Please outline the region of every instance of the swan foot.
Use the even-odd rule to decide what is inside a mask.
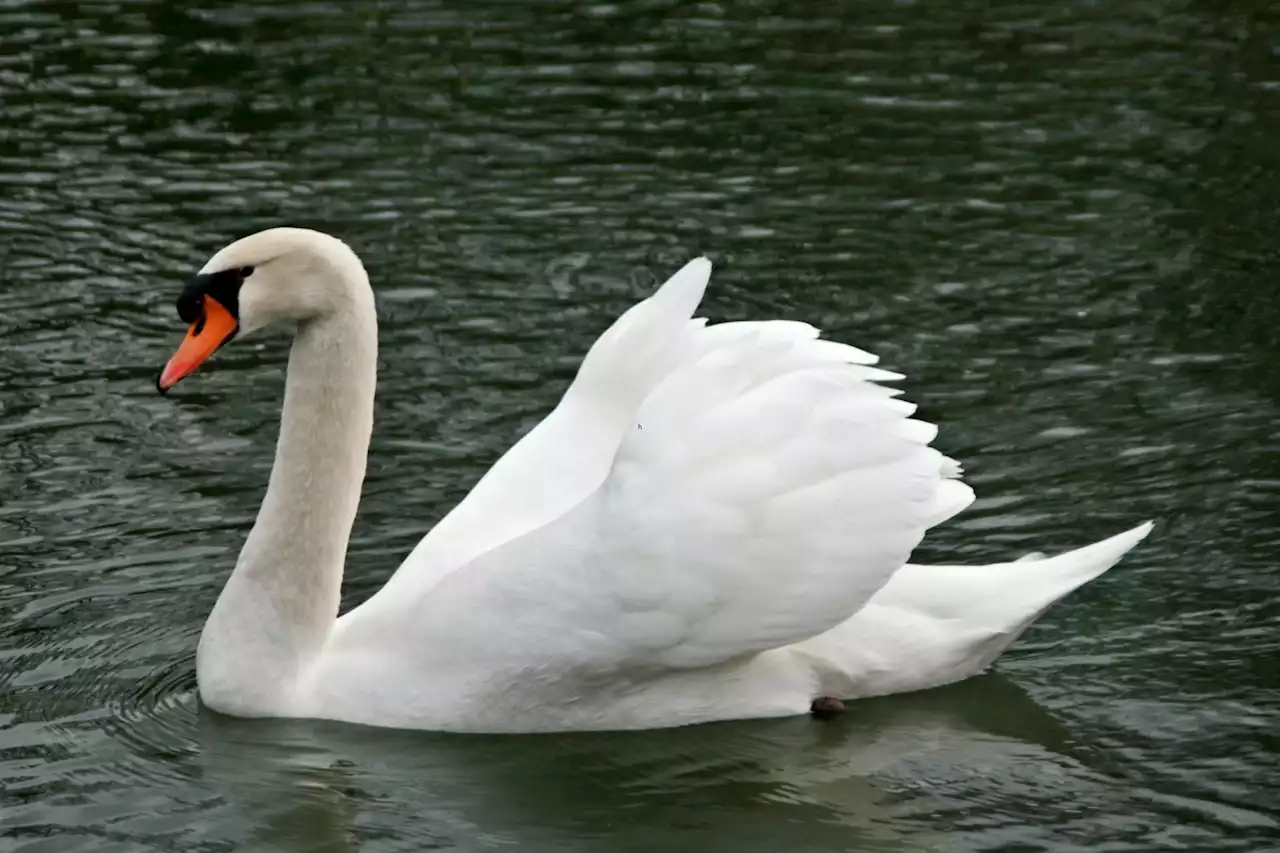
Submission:
[[[812,717],[821,720],[828,720],[833,718],[845,711],[845,705],[841,700],[833,697],[817,697],[811,704],[810,712]]]

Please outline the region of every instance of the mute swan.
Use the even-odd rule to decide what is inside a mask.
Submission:
[[[381,591],[338,619],[339,591],[349,536],[358,503],[373,419],[377,334],[373,295],[362,263],[344,242],[317,231],[277,227],[237,240],[215,254],[177,299],[177,313],[191,328],[156,382],[166,392],[233,337],[278,322],[296,323],[274,464],[260,512],[200,637],[196,666],[200,695],[207,706],[230,715],[322,718],[389,727],[492,732],[644,728],[833,711],[843,699],[930,688],[982,672],[1048,606],[1113,565],[1151,530],[1151,523],[1058,557],[970,567],[905,564],[925,532],[974,500],[957,463],[929,447],[937,428],[909,417],[915,409],[879,383],[902,377],[871,366],[877,358],[793,321],[707,323],[692,318],[709,278],[711,263],[697,258],[614,323],[593,345],[556,409],[494,464],[463,502],[429,532]]]

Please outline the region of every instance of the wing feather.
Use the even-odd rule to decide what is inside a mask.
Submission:
[[[735,324],[748,328],[706,327],[700,354],[677,364],[642,402],[601,484],[570,512],[481,556],[440,583],[418,611],[470,659],[545,678],[707,666],[808,639],[840,624],[864,606],[903,564],[929,527],[965,508],[974,496],[956,477],[958,466],[930,446],[937,428],[908,416],[915,410],[875,384],[898,376],[868,366],[862,351],[822,345],[810,327]]]

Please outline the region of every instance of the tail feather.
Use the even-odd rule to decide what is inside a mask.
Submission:
[[[1050,557],[973,566],[909,564],[903,567],[877,595],[876,602],[922,612],[940,619],[971,619],[996,626],[1020,623],[1028,614],[1036,615],[1074,590],[1104,573],[1147,536],[1154,526],[1151,521],[1085,547]]]
[[[1074,590],[1108,570],[1150,533],[1153,525],[1149,523],[1085,547],[1055,556],[976,566],[928,566],[909,564],[900,569],[861,611],[832,630],[790,648],[812,664],[822,695],[856,698],[933,688],[970,677],[984,671],[1048,608]]]

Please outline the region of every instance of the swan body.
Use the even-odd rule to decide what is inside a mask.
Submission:
[[[179,298],[179,313],[192,327],[157,384],[166,391],[233,336],[279,321],[296,323],[275,462],[259,515],[203,631],[197,653],[199,693],[207,706],[232,715],[321,718],[400,728],[493,732],[645,728],[807,713],[817,697],[855,698],[935,687],[982,672],[1050,605],[1112,566],[1151,530],[1150,523],[1062,556],[982,566],[920,566],[906,562],[928,529],[963,510],[974,499],[958,464],[930,446],[937,428],[910,417],[915,408],[881,383],[902,377],[877,368],[874,355],[820,337],[808,324],[786,321],[708,324],[693,317],[711,272],[708,260],[693,260],[598,338],[557,407],[492,466],[463,502],[430,531],[380,591],[339,619],[339,590],[372,428],[377,342],[373,294],[361,262],[343,242],[319,232],[279,227],[238,240],[216,254]]]

